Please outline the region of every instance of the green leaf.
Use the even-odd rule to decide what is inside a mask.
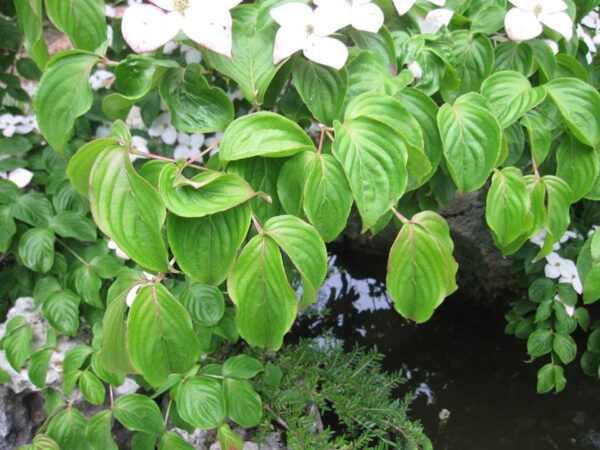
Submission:
[[[576,138],[588,146],[594,147],[600,143],[600,95],[597,90],[588,84],[580,80],[573,78],[558,78],[551,81],[543,86],[558,108],[568,127]]]
[[[48,16],[54,25],[61,31],[67,34],[75,47],[83,50],[103,52],[106,47],[107,41],[107,26],[105,18],[104,2],[93,0],[45,0],[46,10]]]
[[[28,367],[28,377],[33,385],[41,389],[45,388],[47,374],[50,361],[53,351],[49,349],[47,350],[42,349],[32,355]],[[6,349],[6,342],[5,347]]]
[[[261,398],[258,394],[248,382],[242,380],[230,379],[225,379],[223,385],[223,389],[227,407],[227,414],[229,418],[239,425],[245,428],[251,428],[257,426],[260,422],[262,415],[262,402]]]
[[[498,122],[489,110],[484,99],[477,94],[467,94],[458,98],[453,105],[445,104],[440,108],[437,119],[443,143],[444,155],[451,175],[459,190],[463,192],[468,192],[478,189],[484,184],[498,159],[501,147],[501,131]]]
[[[232,268],[228,278],[228,292],[231,299],[237,307],[236,322],[239,333],[248,343],[255,346],[268,347],[276,350],[280,348],[283,342],[283,337],[289,330],[295,319],[298,308],[298,302],[294,291],[289,284],[284,268],[281,254],[275,242],[269,236],[259,235],[249,241]]]
[[[189,370],[199,357],[200,347],[187,311],[169,292],[163,285],[153,285],[142,288],[137,296],[129,313],[127,324],[126,340],[130,359],[133,365],[151,385],[157,386],[164,383],[170,373],[183,373]]]
[[[153,400],[146,396],[133,393],[135,394],[128,394],[118,398],[114,403],[112,410],[114,416],[123,426],[129,430],[138,431],[154,435],[160,435],[165,429],[162,415],[158,406]]]
[[[358,117],[342,124],[335,122],[336,138],[333,145],[333,153],[343,167],[349,182],[353,196],[362,219],[362,227],[364,231],[374,226],[381,216],[396,204],[406,189],[408,174],[406,169],[407,157],[406,147],[402,138],[395,130],[383,123],[369,118]]]
[[[554,281],[546,278],[538,278],[530,284],[528,291],[528,295],[530,300],[537,303],[540,303],[544,301],[553,299],[557,292],[557,287]]]
[[[288,256],[302,277],[303,291],[302,305],[306,306],[315,302],[317,298],[317,293],[324,280],[327,273],[327,253],[325,245],[320,236],[314,228],[297,217],[286,215],[272,218],[264,224],[264,233],[275,241]]]
[[[213,379],[202,376],[191,376],[184,380],[177,389],[175,399],[177,405],[177,409],[182,418],[194,427],[206,430],[213,429],[219,427],[223,421],[226,413],[225,400],[219,382]]]
[[[93,101],[93,94],[88,82],[88,78],[93,67],[100,59],[98,55],[81,51],[67,51],[58,54],[49,62],[40,82],[35,98],[35,104],[36,116],[41,132],[47,141],[55,150],[62,152],[71,137],[77,117],[82,116],[91,108]],[[62,0],[53,0],[57,3]]]
[[[32,149],[33,146],[29,140],[22,136],[13,136],[10,138],[0,138],[0,154],[5,155],[19,155],[27,152]]]
[[[589,304],[594,302],[600,299],[600,265],[595,265],[584,275],[584,303]]]
[[[223,295],[219,289],[213,286],[206,285],[195,283],[189,283],[180,293],[180,297],[181,303],[185,306],[189,313],[193,322],[195,322],[204,327],[208,327],[213,326],[219,323],[223,316],[225,311],[225,303]]]
[[[260,372],[263,370],[263,366],[261,362],[252,357],[243,354],[231,357],[227,359],[223,366],[223,376],[243,379],[247,379],[255,377]]]
[[[554,334],[553,349],[561,361],[565,364],[569,364],[575,359],[577,351],[577,347],[575,342],[571,336],[567,334],[559,333]]]
[[[303,186],[304,196],[303,209],[308,219],[326,242],[330,242],[337,238],[346,226],[353,202],[353,200],[348,182],[341,165],[334,157],[328,154],[316,154],[307,168],[305,185]]]
[[[597,152],[581,143],[570,135],[567,135],[560,144],[556,152],[557,170],[557,176],[563,179],[571,188],[573,194],[572,203],[578,201],[586,195],[592,188],[600,170],[600,162],[598,158]]]
[[[322,155],[312,152],[302,152],[288,159],[282,167],[277,180],[277,194],[284,210],[289,214],[301,217],[304,198],[305,184],[308,176],[307,173],[314,165],[314,161]],[[345,181],[345,176],[342,170],[342,175]]]
[[[479,34],[474,36],[466,30],[458,30],[452,32],[453,46],[453,52],[456,63],[456,67],[460,81],[460,88],[457,93],[458,95],[479,90],[481,84],[491,72],[494,64],[494,48],[490,40],[487,36]]]
[[[48,436],[54,440],[59,446],[61,450],[86,450],[90,448],[85,439],[85,431],[87,423],[87,419],[80,411],[73,407],[68,407],[52,419],[48,427]]]
[[[546,219],[546,227],[548,231],[543,248],[538,256],[543,256],[551,251],[553,243],[557,242],[564,234],[567,230],[570,222],[570,207],[572,199],[572,192],[569,186],[561,179],[555,176],[549,175],[542,177],[542,181],[546,190],[546,208],[547,212]]]
[[[22,235],[20,240],[18,253],[22,263],[28,268],[34,271],[44,273],[48,272],[52,267],[54,263],[54,246],[55,236],[51,229],[45,228],[34,228],[29,230]]]
[[[553,388],[558,392],[562,391],[566,385],[567,380],[564,376],[564,369],[560,366],[551,364],[547,364],[538,371],[537,378],[537,393],[549,393]]]
[[[221,162],[225,163],[231,161],[249,158],[254,156],[273,157],[281,157],[290,156],[303,151],[315,151],[315,146],[311,139],[301,127],[281,115],[269,112],[260,112],[244,116],[235,120],[226,130],[221,141],[219,154]]]
[[[69,290],[62,290],[53,292],[46,299],[42,307],[43,316],[47,319],[54,329],[73,337],[77,332],[79,328],[79,307],[80,299],[76,294]]]
[[[6,333],[3,339],[3,349],[5,350],[7,359],[15,371],[19,372],[23,366],[25,362],[31,355],[32,327],[23,316],[15,316],[6,323]]]
[[[104,402],[106,394],[104,385],[102,383],[93,373],[88,370],[84,370],[79,377],[79,388],[84,398],[90,403],[96,405],[102,405]]]
[[[542,80],[548,80],[554,78],[557,67],[557,62],[552,49],[548,43],[544,40],[538,39],[527,41],[527,45],[532,49],[534,60],[540,72],[543,76]]]
[[[22,0],[22,1],[13,2],[17,12],[17,18],[22,29],[25,35],[25,47],[28,53],[42,71],[43,70],[49,58],[48,51],[44,38],[43,27],[44,16],[43,15],[42,0]]]
[[[219,427],[218,432],[218,438],[222,448],[229,450],[243,450],[243,443],[240,437],[225,423]]]
[[[54,440],[47,436],[38,434],[34,438],[32,444],[32,450],[60,450],[59,446]]]
[[[303,101],[314,116],[321,124],[332,125],[334,120],[340,120],[348,86],[348,74],[345,68],[338,71],[326,66],[314,63],[302,58],[295,60],[293,71],[293,77],[294,85]]]
[[[67,374],[75,372],[82,368],[85,363],[92,353],[93,351],[90,346],[84,345],[78,345],[71,348],[67,353],[63,363],[63,373]]]
[[[73,238],[81,241],[88,242],[96,241],[97,236],[95,224],[80,213],[68,211],[64,211],[51,218],[49,226],[57,235],[67,238]]]
[[[15,236],[17,229],[15,221],[8,206],[0,206],[0,253],[7,253],[13,241],[13,237]]]
[[[535,358],[542,356],[552,351],[552,348],[554,336],[552,330],[544,329],[538,329],[532,333],[529,337],[527,341],[527,350],[530,355]]]
[[[446,296],[456,290],[455,277],[458,266],[452,256],[452,242],[450,238],[448,226],[442,218],[435,213],[425,212],[417,215],[410,221],[403,225],[390,251],[386,281],[388,289],[396,310],[403,316],[419,323],[427,321]]]
[[[241,245],[246,237],[250,223],[250,208],[246,204],[218,213],[199,218],[183,218],[173,215],[168,215],[167,228],[169,243],[178,264],[184,272],[194,280],[204,284],[219,285],[224,281]]]
[[[127,151],[122,148],[114,148],[101,153],[94,164],[90,178],[90,188],[89,193],[92,213],[96,223],[103,232],[114,240],[125,253],[142,266],[157,271],[168,272],[168,256],[161,229],[167,215],[159,195],[150,184],[134,171]]]
[[[492,112],[495,114],[502,129],[509,127],[526,113],[542,102],[546,96],[546,92],[541,88],[532,88],[530,83],[526,77],[519,72],[511,71],[504,71],[500,72],[496,72],[484,81],[481,87],[481,93],[489,102]]]
[[[181,437],[177,434],[173,432],[166,432],[160,437],[159,446],[159,450],[194,450],[194,447],[187,442]]]
[[[259,28],[236,20],[233,23],[233,39],[232,58],[209,51],[205,52],[205,58],[209,66],[226,76],[236,81],[247,101],[255,105],[259,105],[263,103],[268,88],[276,74],[279,67],[274,66],[272,57],[275,32],[274,26],[268,26]]]
[[[188,218],[201,217],[225,211],[246,202],[256,194],[251,186],[242,178],[238,175],[212,171],[202,172],[188,180],[178,173],[176,165],[168,164],[162,169],[159,181],[159,192],[164,203],[169,210],[178,216]]]
[[[592,260],[600,260],[600,229],[596,229],[596,230],[592,236],[590,247],[590,249]]]
[[[176,68],[168,70],[160,80],[159,91],[169,110],[173,124],[179,131],[189,133],[206,133],[223,131],[234,118],[234,109],[231,101],[225,92],[218,88],[210,86],[202,73],[204,69],[198,64],[193,64],[183,68]]]
[[[87,143],[80,148],[70,160],[67,169],[67,175],[73,186],[78,192],[86,197],[88,196],[88,192],[90,180],[90,175],[94,164],[98,155],[107,150],[114,148],[118,146],[118,141],[113,138],[97,139]]]
[[[496,46],[495,51],[495,60],[494,71],[514,70],[528,77],[533,69],[533,52],[530,46],[525,42],[505,41]]]
[[[54,213],[53,208],[46,196],[40,193],[30,192],[14,199],[11,205],[11,211],[15,219],[22,221],[31,226],[45,227],[49,224],[49,219]]]
[[[508,167],[495,173],[486,200],[486,220],[488,225],[493,231],[498,245],[502,248],[519,238],[530,228],[532,220],[529,214],[530,204],[529,192],[520,170],[514,167]]]
[[[102,280],[89,265],[82,265],[75,270],[72,275],[76,291],[86,303],[100,309],[104,309],[104,304],[100,296],[100,292],[102,285]]]
[[[108,410],[102,411],[93,416],[89,421],[86,428],[86,438],[92,445],[95,450],[118,450],[118,447],[112,437],[112,412]]]
[[[550,150],[552,141],[552,135],[547,126],[547,122],[542,115],[535,111],[530,111],[522,117],[521,122],[526,129],[529,143],[530,150],[534,159],[538,165],[542,164],[546,158]]]

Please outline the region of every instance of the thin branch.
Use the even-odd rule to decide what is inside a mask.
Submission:
[[[263,233],[263,229],[261,225],[258,220],[254,214],[252,214],[251,217],[253,223],[259,234],[261,234]]]
[[[404,224],[410,223],[410,220],[400,213],[397,209],[393,208],[392,209],[392,210],[395,216]]]
[[[60,244],[68,251],[77,259],[85,265],[88,267],[89,263],[79,255],[73,250],[65,243],[60,238],[56,237],[56,241]]]

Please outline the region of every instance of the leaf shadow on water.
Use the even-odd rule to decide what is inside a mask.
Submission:
[[[384,368],[391,370],[402,369],[407,380],[399,395],[412,391],[418,395],[412,407],[412,418],[421,420],[436,450],[541,450],[600,449],[600,381],[586,376],[575,363],[566,368],[567,386],[563,393],[539,395],[535,392],[537,370],[546,360],[528,363],[525,342],[504,334],[504,312],[461,301],[461,289],[442,304],[428,323],[417,325],[404,319],[394,312],[386,293],[384,280],[386,261],[384,257],[344,252],[343,248],[332,247],[329,260],[329,274],[320,292],[316,310],[301,314],[287,340],[291,344],[301,337],[319,337],[328,330],[349,349],[356,344],[376,348],[385,355]],[[450,411],[449,417],[444,423],[439,416],[443,409]]]

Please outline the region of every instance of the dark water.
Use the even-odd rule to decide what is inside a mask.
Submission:
[[[504,320],[501,313],[460,301],[460,292],[445,301],[428,323],[418,326],[403,319],[392,310],[384,287],[385,259],[338,252],[330,257],[331,272],[321,292],[318,306],[321,318],[300,317],[295,335],[316,336],[329,329],[349,347],[357,343],[378,348],[385,356],[386,369],[403,369],[408,381],[404,388],[415,391],[418,396],[413,405],[412,416],[421,420],[436,450],[541,450],[600,449],[600,381],[584,376],[578,367],[569,367],[566,372],[568,383],[565,391],[556,395],[539,395],[535,393],[536,372],[543,362],[528,363],[524,342],[504,334]],[[439,415],[444,408],[451,414],[445,424],[440,420]]]

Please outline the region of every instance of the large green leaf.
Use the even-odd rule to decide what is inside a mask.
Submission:
[[[575,78],[558,78],[551,81],[543,86],[558,108],[567,125],[575,137],[588,146],[594,147],[600,143],[600,95],[596,89],[588,84]]]
[[[204,68],[196,63],[183,68],[176,68],[168,70],[160,80],[159,91],[169,110],[173,125],[180,131],[188,133],[205,133],[223,131],[234,118],[234,109],[231,101],[225,92],[218,88],[210,86],[202,73]]]
[[[132,365],[140,372],[149,383],[156,386],[162,384],[171,373],[183,373],[191,369],[200,354],[200,346],[197,338],[193,330],[192,323],[188,312],[169,292],[165,287],[159,284],[154,284],[142,288],[137,296],[129,313],[126,334],[127,347]]]
[[[231,58],[207,50],[204,56],[211,67],[237,82],[246,100],[256,105],[262,104],[269,85],[275,76],[279,67],[274,66],[272,56],[275,31],[273,26],[258,28],[246,23],[235,20],[233,24],[233,45]]]
[[[501,146],[501,131],[497,120],[489,110],[485,100],[477,94],[472,93],[459,97],[453,105],[445,104],[440,108],[437,118],[444,149],[444,155],[451,175],[459,190],[463,192],[468,192],[478,189],[484,184],[493,168],[500,154]]]
[[[219,323],[223,316],[225,311],[225,303],[223,295],[218,287],[196,283],[189,283],[180,293],[179,297],[181,302],[186,308],[190,314],[192,321],[204,327],[208,327],[213,326]]]
[[[272,157],[281,157],[290,156],[303,151],[315,151],[314,143],[304,130],[295,123],[278,114],[267,112],[260,112],[241,117],[233,122],[227,129],[222,137],[219,154],[223,163],[257,156]]]
[[[364,231],[374,226],[381,216],[396,204],[406,189],[408,174],[406,169],[407,159],[407,153],[402,136],[389,126],[382,122],[377,121],[370,118],[359,117],[342,123],[335,122],[336,138],[333,145],[333,154],[342,165],[347,177],[362,220],[362,227]]]
[[[79,319],[79,309],[80,299],[76,294],[69,290],[57,290],[48,295],[42,306],[42,314],[48,321],[52,327],[58,331],[71,336],[75,336],[79,329],[80,322]]]
[[[504,71],[495,73],[484,81],[481,87],[481,94],[486,97],[502,129],[507,128],[521,117],[527,112],[539,104],[544,100],[546,93],[542,88],[532,88],[530,83],[526,77],[519,72],[511,71]]]
[[[73,186],[79,193],[87,197],[90,180],[90,174],[94,163],[99,154],[106,150],[117,147],[119,142],[113,138],[97,139],[87,143],[80,148],[70,160],[67,169],[67,175]]]
[[[307,167],[306,180],[303,188],[304,196],[303,209],[308,219],[326,242],[334,241],[344,229],[353,204],[353,200],[348,182],[341,165],[334,157],[328,154],[317,154]]]
[[[334,122],[332,121],[341,119],[342,109],[345,99],[348,86],[348,73],[343,67],[339,72],[327,66],[314,63],[304,59],[296,59],[293,70],[293,81],[298,93],[313,115],[319,122],[330,126]]]
[[[287,279],[280,251],[276,243],[269,236],[258,235],[248,243],[231,269],[228,280],[228,292],[231,299],[237,307],[236,322],[239,333],[248,343],[255,346],[268,347],[276,350],[280,348],[283,342],[283,337],[289,330],[295,319],[298,308],[298,300]]]
[[[98,413],[91,418],[88,423],[86,429],[86,438],[92,445],[95,450],[118,450],[118,447],[112,437],[112,413],[109,409]]]
[[[91,173],[89,194],[92,213],[96,223],[103,232],[114,240],[121,249],[137,263],[152,270],[164,272],[168,270],[168,256],[161,229],[166,217],[166,212],[159,195],[149,183],[135,172],[125,148],[114,148],[101,153],[97,158]]]
[[[90,446],[85,439],[85,429],[87,424],[87,420],[83,414],[74,407],[70,406],[52,418],[48,426],[47,435],[56,442],[61,450],[89,450]]]
[[[529,192],[520,170],[514,167],[508,167],[495,173],[486,200],[486,220],[488,225],[493,231],[498,245],[502,248],[514,241],[530,228],[532,219],[529,214],[530,204]]]
[[[25,232],[20,238],[18,254],[21,261],[24,266],[34,271],[44,273],[48,272],[52,267],[54,263],[54,248],[55,236],[51,229],[47,228],[34,228]]]
[[[208,430],[219,427],[225,418],[226,410],[225,400],[219,382],[213,379],[202,376],[192,376],[183,381],[177,389],[175,399],[177,406],[177,410],[182,419],[197,428]]]
[[[303,294],[302,305],[306,306],[316,301],[318,291],[325,278],[327,271],[327,253],[325,245],[317,231],[311,226],[297,217],[286,215],[272,218],[264,224],[264,233],[275,241],[287,255],[301,275],[303,286]]]
[[[309,168],[313,166],[316,159],[321,155],[313,152],[302,152],[288,159],[282,167],[277,180],[277,193],[283,209],[289,214],[301,217],[304,197],[305,185]],[[342,175],[345,180],[345,175],[342,171]]]
[[[46,10],[48,16],[54,25],[60,30],[67,34],[75,47],[83,50],[104,52],[107,42],[107,27],[105,16],[104,2],[96,0],[45,0]]]
[[[76,118],[84,114],[91,108],[93,101],[92,91],[88,83],[88,78],[93,67],[100,59],[98,55],[81,51],[67,51],[58,54],[49,62],[40,82],[35,99],[36,116],[41,132],[49,144],[58,151],[63,151],[72,134]]]
[[[112,410],[114,416],[124,427],[130,430],[139,431],[153,435],[161,434],[165,428],[161,412],[158,406],[153,400],[146,396],[134,393],[122,396],[115,401]]]
[[[573,194],[571,189],[563,179],[551,175],[547,175],[541,178],[546,192],[546,215],[545,226],[548,232],[545,239],[544,245],[538,254],[538,258],[546,255],[552,251],[553,244],[561,238],[567,230],[570,223],[570,206],[572,202]]]
[[[176,165],[168,164],[162,169],[159,180],[159,189],[162,200],[169,210],[180,217],[197,218],[225,211],[241,204],[252,198],[256,193],[246,181],[236,174],[229,174],[222,172],[209,171],[200,173],[189,180],[181,175]]]
[[[7,359],[13,369],[19,373],[26,361],[32,355],[31,344],[33,336],[32,331],[32,327],[23,316],[15,316],[6,322],[5,334],[3,337],[3,348],[5,351]]]
[[[600,170],[600,166],[597,152],[581,143],[570,135],[567,135],[559,146],[556,153],[557,169],[557,176],[565,180],[572,190],[573,195],[572,202],[576,202],[585,196],[592,188]]]
[[[542,164],[546,158],[550,150],[552,142],[552,132],[548,129],[546,119],[539,113],[535,111],[531,111],[522,117],[521,122],[526,129],[529,143],[529,147],[533,158],[538,165]]]
[[[184,218],[173,215],[169,215],[167,223],[167,230],[170,247],[180,268],[193,279],[201,283],[213,285],[219,285],[224,281],[230,268],[234,261],[238,250],[245,238],[250,224],[250,208],[246,205],[241,205],[223,212],[199,218]]]
[[[404,224],[392,247],[388,262],[388,272],[386,280],[388,290],[394,302],[395,309],[402,315],[419,323],[427,321],[446,296],[456,289],[455,280],[457,265],[452,256],[452,250],[448,227],[442,218],[433,213],[425,212],[417,215],[409,222]]]
[[[17,13],[17,17],[25,36],[24,44],[28,53],[35,62],[39,69],[43,70],[48,60],[48,50],[44,39],[43,26],[44,19],[42,5],[42,0],[23,0],[14,2]]]
[[[12,244],[13,238],[16,233],[17,229],[15,221],[8,206],[2,205],[0,208],[0,253],[6,253]]]
[[[237,424],[245,428],[251,428],[257,426],[260,422],[262,415],[263,404],[260,396],[254,389],[251,384],[246,381],[233,379],[225,379],[223,386],[227,409],[227,416]]]
[[[490,39],[486,36],[481,34],[473,35],[466,30],[459,30],[452,32],[453,48],[453,52],[456,63],[456,67],[460,81],[460,87],[457,93],[458,95],[478,90],[485,78],[491,73],[494,63],[494,50]]]
[[[49,226],[56,234],[62,237],[75,239],[86,242],[91,242],[96,241],[97,235],[96,227],[92,221],[83,215],[83,214],[71,211],[63,211],[51,218]]]

